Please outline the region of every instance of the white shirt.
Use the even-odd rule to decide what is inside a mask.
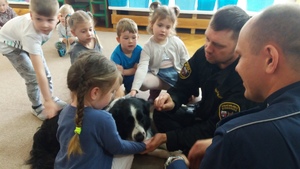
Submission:
[[[166,43],[161,45],[155,42],[152,36],[145,44],[141,53],[141,54],[137,70],[136,71],[134,79],[132,86],[132,89],[137,90],[139,90],[145,78],[148,71],[148,70],[154,74],[155,75],[157,75],[160,67],[161,69],[161,64],[164,58],[164,55],[168,57],[170,61],[174,61],[173,62],[174,67],[178,73],[181,69],[186,61],[190,58],[187,50],[182,40],[180,39],[176,36],[172,36],[168,37]]]
[[[11,52],[16,48],[21,49],[31,54],[39,55],[43,55],[42,45],[50,38],[51,34],[47,35],[37,32],[34,27],[29,13],[24,15],[18,16],[10,20],[1,28],[0,33],[0,52],[3,54],[7,54]]]

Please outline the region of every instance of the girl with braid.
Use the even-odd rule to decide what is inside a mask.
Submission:
[[[59,40],[55,45],[56,48],[60,57],[66,56],[65,55],[66,53],[69,49],[71,44],[72,46],[77,39],[75,36],[72,35],[72,34],[65,18],[74,13],[74,10],[72,6],[68,4],[65,4],[61,6],[59,10],[59,17],[58,17],[60,22],[57,24],[56,28],[59,38]]]
[[[72,44],[72,47],[69,53],[70,54],[71,64],[75,63],[74,62],[83,51],[89,50],[101,52],[102,48],[102,47],[94,29],[94,24],[93,17],[92,13],[83,11],[82,10],[78,10],[71,15],[67,15],[66,19],[73,35],[77,37],[77,41],[75,42],[74,47]]]
[[[100,169],[109,169],[114,168],[121,169],[123,168],[130,169],[133,159],[133,154],[141,152],[146,148],[145,142],[136,142],[121,139],[117,131],[115,122],[111,114],[103,109],[113,98],[116,91],[122,83],[122,77],[115,64],[98,52],[89,51],[82,54],[71,66],[68,72],[67,79],[67,84],[72,96],[72,103],[64,108],[61,112],[59,116],[57,135],[58,140],[60,144],[60,149],[56,157],[54,169],[79,168]]]

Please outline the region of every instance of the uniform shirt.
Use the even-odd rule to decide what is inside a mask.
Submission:
[[[0,28],[7,22],[13,18],[17,16],[17,15],[11,7],[8,7],[6,11],[2,13],[0,13]]]
[[[196,140],[208,138],[212,138],[217,124],[221,119],[233,114],[256,106],[256,104],[244,98],[244,92],[245,90],[241,78],[235,70],[235,66],[238,64],[238,59],[224,69],[220,69],[216,64],[212,64],[207,61],[205,55],[204,47],[201,47],[184,65],[181,71],[177,82],[174,87],[170,88],[168,92],[171,96],[175,104],[174,110],[177,110],[182,104],[186,104],[191,95],[198,96],[199,94],[199,88],[201,88],[202,94],[202,100],[198,103],[198,107],[195,111],[196,116],[199,120],[195,122],[192,126],[182,129],[166,132],[168,140],[167,145],[168,150],[178,150],[178,148],[182,150],[189,149],[192,147]],[[186,135],[190,135],[190,137],[186,137]]]
[[[58,124],[57,137],[60,144],[60,149],[56,157],[55,162],[55,169],[76,169],[80,168],[97,169],[111,169],[113,155],[120,154],[126,155],[127,154],[133,154],[141,152],[145,149],[145,144],[142,142],[138,142],[123,140],[121,139],[117,130],[115,122],[111,114],[103,110],[97,110],[90,107],[84,107],[84,115],[82,123],[83,124],[80,136],[79,134],[81,147],[83,151],[83,155],[71,155],[69,160],[67,154],[68,144],[70,140],[74,134],[75,124],[74,120],[75,116],[76,108],[70,105],[64,108],[61,112],[59,116]]]
[[[133,50],[130,58],[126,56],[122,50],[120,43],[115,49],[112,54],[110,59],[119,65],[122,65],[124,69],[129,69],[134,67],[134,65],[138,63],[140,58],[141,50],[142,52],[142,47],[139,45],[136,46],[134,50]],[[127,92],[129,91],[130,92],[132,85],[134,77],[134,73],[133,75],[127,76],[123,76],[123,83]]]
[[[87,48],[77,41],[72,46],[72,47],[69,52],[70,56],[71,64],[73,64],[82,53],[89,50],[99,52],[101,53],[102,48],[98,42],[97,41],[93,49],[91,49]]]
[[[23,50],[29,53],[29,54],[33,54],[42,56],[43,54],[42,46],[51,36],[52,32],[47,35],[40,33],[36,31],[33,25],[33,23],[30,17],[30,14],[26,14],[24,15],[18,16],[12,19],[3,26],[0,31],[0,50],[2,54],[7,54],[11,52],[17,48],[18,49]]]
[[[279,90],[268,97],[265,102],[268,106],[258,109],[254,109],[236,114],[221,121],[215,133],[212,144],[206,151],[204,158],[201,163],[201,169],[217,168],[228,169],[264,169],[268,168],[273,169],[281,169],[285,168],[292,169],[300,169],[300,82],[297,82]]]
[[[184,44],[181,39],[180,39],[176,36],[172,36],[168,37],[166,43],[162,45],[155,42],[153,36],[145,43],[145,44],[141,53],[141,54],[138,67],[135,74],[134,80],[132,85],[132,89],[137,90],[139,90],[143,83],[145,78],[148,71],[148,70],[155,75],[157,75],[163,59],[164,53],[168,55],[168,56],[173,62],[174,68],[175,68],[177,72],[179,72],[185,62],[189,59],[189,55],[187,50]]]

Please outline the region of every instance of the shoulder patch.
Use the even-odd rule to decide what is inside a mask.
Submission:
[[[219,113],[219,118],[222,119],[231,115],[235,113],[240,112],[240,106],[238,104],[231,102],[223,102],[223,103],[219,105],[219,110],[218,115]]]
[[[180,72],[179,76],[181,79],[185,79],[189,77],[192,71],[190,66],[189,63],[190,62],[185,62],[185,63]]]

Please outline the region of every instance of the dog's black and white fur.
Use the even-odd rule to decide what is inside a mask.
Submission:
[[[123,139],[136,141],[140,142],[144,140],[148,137],[149,137],[149,132],[151,124],[150,111],[150,103],[145,101],[146,100],[135,98],[119,98],[121,99],[117,99],[110,103],[106,110],[113,114],[112,115],[116,123],[117,129],[121,138]]]
[[[118,98],[110,103],[105,109],[111,113],[116,122],[117,129],[122,139],[132,140],[137,141],[142,141],[146,139],[149,130],[151,125],[150,110],[150,103],[142,99],[136,98]],[[42,124],[38,131],[34,134],[32,150],[30,152],[30,156],[26,163],[31,166],[32,169],[53,169],[55,157],[59,150],[59,144],[56,138],[56,133],[58,126],[57,122],[58,120],[58,115],[50,119],[45,120]]]

